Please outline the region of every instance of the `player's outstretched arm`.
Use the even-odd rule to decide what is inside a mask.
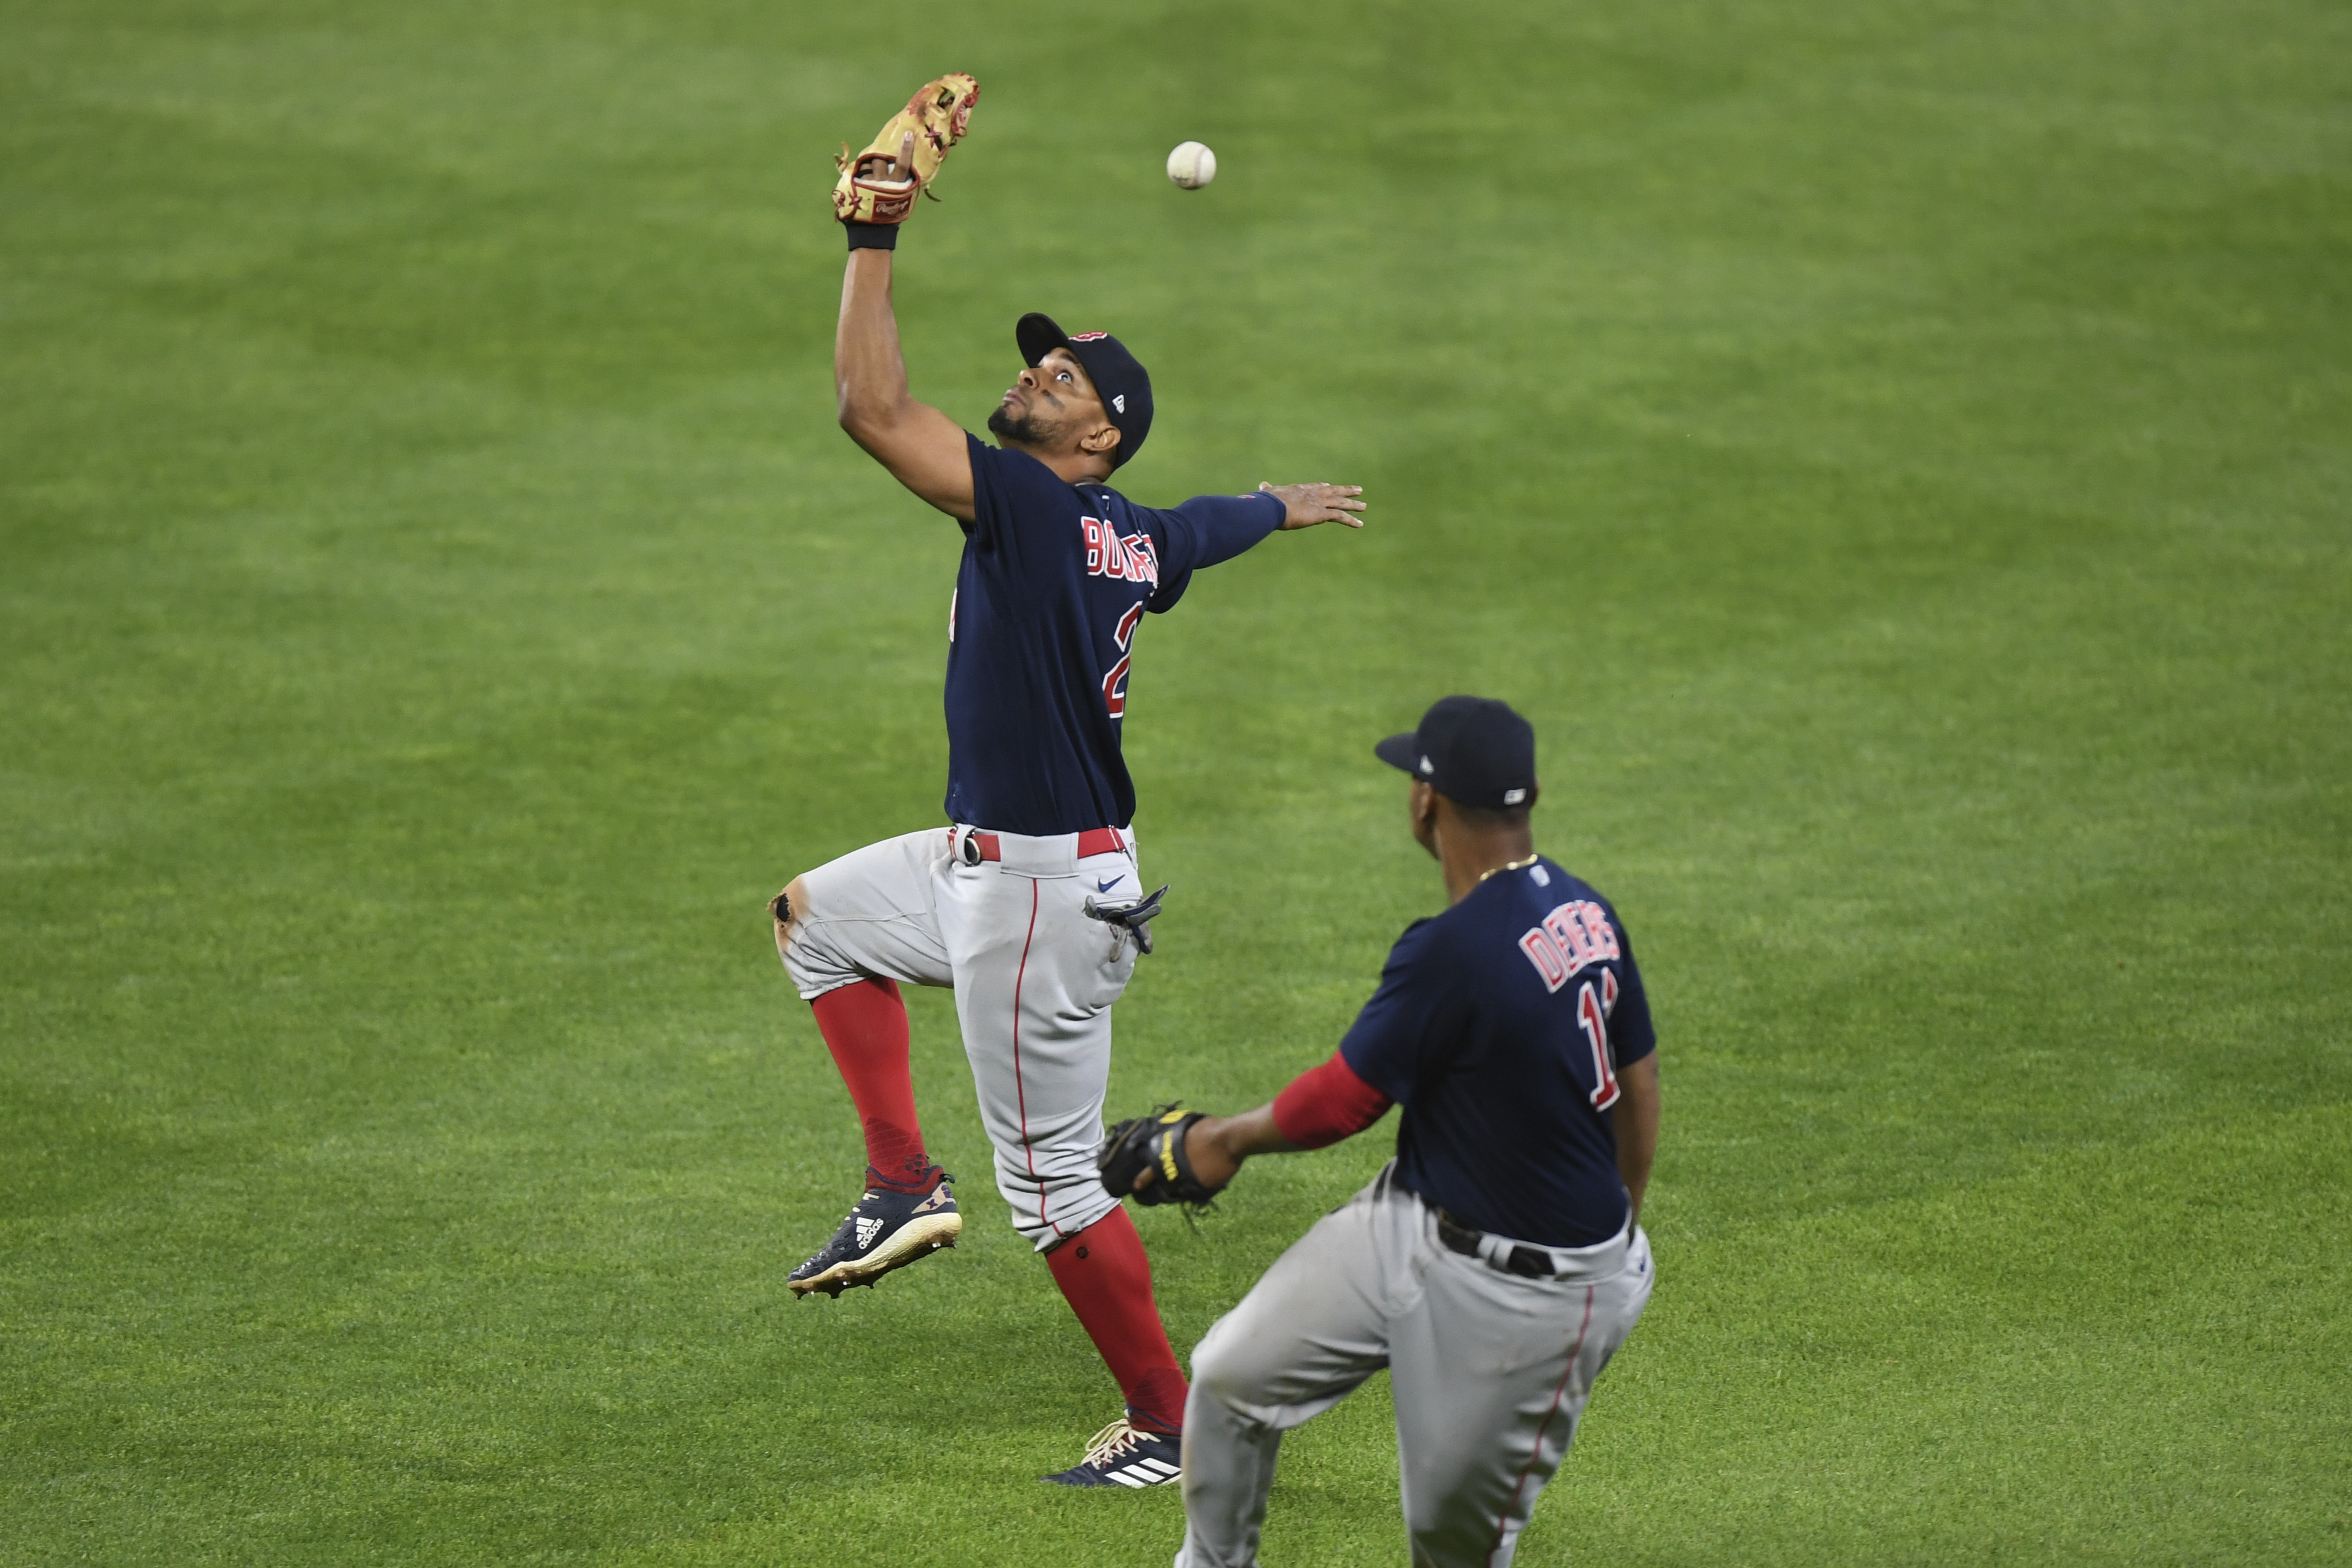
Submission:
[[[969,523],[975,517],[973,485],[966,434],[942,412],[911,398],[891,300],[892,251],[861,247],[849,253],[836,337],[835,367],[839,422],[851,437],[911,491],[939,509]],[[911,134],[902,143],[901,164],[911,172],[914,163]]]
[[[1243,1161],[1253,1154],[1295,1152],[1302,1146],[1285,1138],[1276,1123],[1272,1102],[1256,1109],[1231,1117],[1206,1117],[1187,1129],[1184,1152],[1198,1179],[1208,1187],[1222,1187],[1232,1180]],[[1149,1186],[1158,1173],[1148,1166],[1136,1179],[1138,1191]]]
[[[1198,496],[1177,507],[1175,514],[1190,524],[1195,546],[1191,566],[1202,570],[1235,558],[1262,543],[1272,532],[1296,530],[1335,520],[1353,529],[1362,527],[1361,487],[1318,483],[1278,486],[1264,482],[1252,496]],[[1281,509],[1279,517],[1270,525],[1262,499],[1274,499]]]
[[[1363,527],[1362,487],[1322,483],[1279,486],[1262,481],[1257,490],[1274,496],[1285,503],[1286,516],[1278,530],[1289,531],[1309,528],[1327,521],[1335,521],[1355,529]]]
[[[1202,1117],[1185,1130],[1184,1155],[1200,1183],[1217,1189],[1230,1181],[1244,1159],[1253,1155],[1318,1149],[1349,1137],[1378,1122],[1392,1103],[1388,1096],[1359,1077],[1343,1055],[1337,1051],[1322,1064],[1299,1075],[1275,1101],[1234,1117]],[[1156,1173],[1148,1166],[1134,1180],[1138,1191],[1150,1186]]]

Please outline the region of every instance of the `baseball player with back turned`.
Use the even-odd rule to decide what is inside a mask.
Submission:
[[[950,1244],[962,1225],[946,1174],[927,1156],[914,1107],[901,983],[951,988],[1001,1193],[1119,1385],[1126,1410],[1055,1482],[1134,1487],[1175,1479],[1187,1386],[1157,1312],[1148,1262],[1133,1224],[1100,1182],[1095,1158],[1111,1050],[1111,1012],[1149,939],[1159,894],[1144,895],[1121,732],[1140,622],[1174,607],[1196,571],[1244,553],[1275,531],[1356,519],[1358,489],[1318,483],[1193,499],[1167,511],[1133,505],[1106,483],[1143,445],[1154,415],[1150,377],[1120,341],[1099,332],[1066,334],[1043,314],[1024,316],[1015,331],[1024,367],[987,423],[1003,445],[989,446],[909,394],[891,302],[893,252],[900,224],[966,125],[978,84],[955,75],[926,86],[863,154],[845,157],[835,204],[850,246],[835,352],[840,423],[907,488],[961,525],[963,549],[947,612],[948,827],[920,830],[856,851],[793,880],[772,905],[778,949],[842,1073],[864,1124],[866,1188],[833,1239],[790,1276],[794,1292],[838,1294]]]
[[[1308,1230],[1196,1347],[1184,1432],[1185,1541],[1176,1568],[1247,1568],[1254,1563],[1282,1434],[1331,1407],[1382,1366],[1391,1369],[1406,1519],[1415,1568],[1507,1565],[1538,1495],[1562,1460],[1594,1380],[1633,1329],[1654,1288],[1651,1251],[1637,1219],[1656,1144],[1659,1102],[1653,1028],[1630,940],[1608,900],[1534,849],[1528,814],[1537,797],[1533,730],[1502,702],[1450,696],[1376,752],[1410,774],[1411,831],[1440,862],[1451,907],[1408,928],[1393,947],[1378,988],[1333,1056],[1258,1110],[1227,1119],[1171,1113],[1116,1128],[1102,1151],[1106,1187],[1198,1202],[1223,1186],[1250,1154],[1322,1147],[1370,1125],[1393,1102],[1403,1105],[1396,1157],[1366,1189]]]

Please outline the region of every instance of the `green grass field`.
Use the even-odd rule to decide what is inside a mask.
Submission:
[[[1639,942],[1663,1036],[1666,1128],[1650,1212],[1663,1284],[1522,1544],[1526,1564],[2352,1562],[2352,11],[2325,0],[1600,4],[832,6],[644,0],[0,0],[0,1563],[1162,1564],[1181,1536],[1180,1499],[1039,1487],[1116,1408],[1117,1392],[996,1202],[947,997],[914,998],[918,1083],[934,1150],[966,1178],[966,1243],[867,1294],[796,1303],[782,1283],[856,1194],[857,1129],[813,1026],[777,970],[760,904],[793,871],[940,817],[944,615],[960,540],[833,427],[828,359],[841,267],[828,159],[940,69],[981,76],[975,127],[900,250],[898,298],[917,392],[976,426],[1010,375],[1020,311],[1117,329],[1155,371],[1160,421],[1122,486],[1145,502],[1299,477],[1366,484],[1372,527],[1286,538],[1207,576],[1143,637],[1129,728],[1147,869],[1177,891],[1120,1018],[1112,1103],[1255,1104],[1336,1042],[1398,929],[1443,898],[1369,743],[1453,689],[1511,698],[1543,737],[1539,843],[1613,895]],[[1181,1354],[1287,1242],[1385,1158],[1393,1122],[1331,1152],[1254,1165],[1213,1220],[1140,1216]],[[1266,1538],[1272,1568],[1404,1561],[1383,1384],[1291,1440]],[[1213,188],[1178,193],[1159,165],[1188,136],[1221,155]]]

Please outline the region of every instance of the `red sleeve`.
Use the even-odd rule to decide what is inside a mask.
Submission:
[[[1388,1096],[1363,1081],[1337,1051],[1324,1063],[1299,1075],[1275,1099],[1274,1114],[1276,1129],[1286,1141],[1302,1149],[1322,1148],[1363,1130],[1381,1118],[1392,1103]]]

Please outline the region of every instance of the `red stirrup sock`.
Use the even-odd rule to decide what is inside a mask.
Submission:
[[[811,1002],[815,1020],[861,1117],[869,1166],[868,1184],[897,1191],[925,1192],[937,1185],[938,1172],[928,1161],[915,1109],[909,1063],[909,1026],[897,983],[886,978],[867,978],[825,992]]]
[[[1148,1259],[1126,1209],[1116,1208],[1045,1255],[1055,1280],[1120,1386],[1134,1425],[1166,1433],[1181,1432],[1188,1387],[1155,1306]]]

